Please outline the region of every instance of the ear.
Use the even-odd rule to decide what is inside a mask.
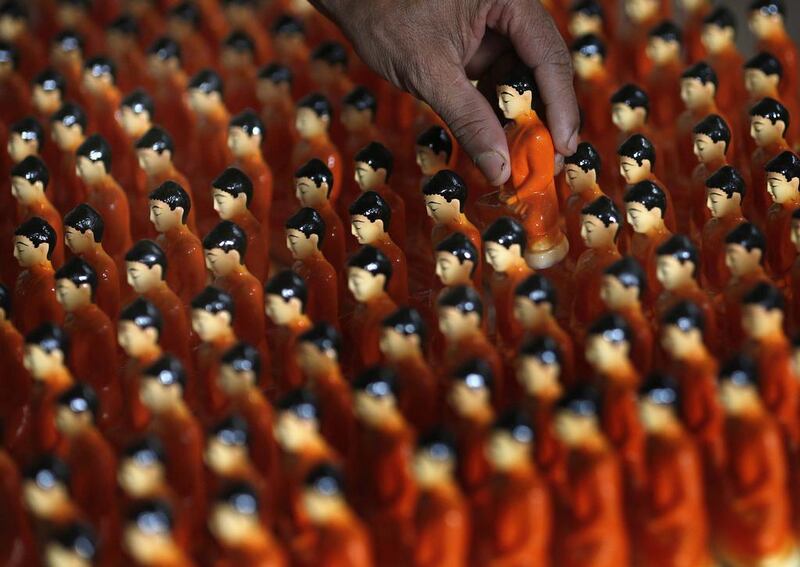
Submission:
[[[316,234],[311,234],[308,238],[313,244],[315,248],[319,248],[319,236]]]
[[[509,249],[509,250],[512,254],[519,255],[521,256],[523,252],[520,245],[518,244],[513,244]]]
[[[148,337],[152,341],[157,343],[159,339],[159,333],[156,328],[152,327],[149,327],[143,330],[144,335]]]
[[[154,271],[160,281],[164,279],[164,275],[163,271],[162,266],[156,264],[149,268],[149,269]]]
[[[380,219],[379,219],[375,221],[375,224],[379,227],[381,232],[386,232],[385,225],[384,227],[384,222]]]
[[[781,135],[785,135],[786,129],[786,124],[783,120],[778,120],[775,124],[775,125],[779,130],[781,133]]]
[[[38,246],[39,247],[34,247],[35,249],[40,250],[41,250],[44,256],[47,257],[49,253],[50,249],[50,245],[47,243],[43,243]]]
[[[300,312],[302,312],[303,308],[303,304],[300,300],[300,299],[296,297],[292,297],[288,302],[292,307]]]
[[[231,250],[225,254],[230,255],[233,260],[238,264],[244,264],[244,259],[237,250]]]
[[[232,321],[232,316],[230,312],[228,311],[220,311],[216,316],[218,317],[224,322],[228,325],[231,325]]]
[[[387,277],[383,274],[376,274],[378,275],[374,276],[378,282],[380,284],[381,288],[385,290],[388,282],[387,281]]]
[[[186,210],[182,207],[178,206],[173,210],[172,211],[173,213],[177,213],[180,220],[183,225],[184,211]]]
[[[32,185],[36,190],[41,192],[44,193],[46,189],[42,181],[37,181]]]
[[[653,169],[651,161],[648,159],[643,159],[642,162],[642,167],[644,167],[646,166],[649,171],[653,171],[651,170]]]
[[[789,181],[790,186],[792,186],[795,190],[796,191],[800,190],[800,177],[796,177]]]
[[[528,105],[532,107],[533,99],[533,94],[532,90],[529,90],[524,92],[521,96],[521,97]]]

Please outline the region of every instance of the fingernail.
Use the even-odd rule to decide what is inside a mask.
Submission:
[[[507,158],[493,150],[481,153],[476,159],[475,162],[478,167],[493,185],[500,185],[504,180],[506,176],[507,162]]]

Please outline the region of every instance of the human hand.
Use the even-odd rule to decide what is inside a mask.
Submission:
[[[557,170],[561,166],[564,156],[574,153],[578,141],[579,116],[574,90],[570,55],[551,17],[537,0],[312,0],[313,4],[339,25],[352,42],[362,59],[374,70],[393,84],[425,101],[441,116],[460,143],[493,186],[501,186],[510,176],[509,150],[504,132],[491,104],[469,80],[485,78],[514,55],[533,70],[540,96],[546,108],[546,119],[557,153]]]

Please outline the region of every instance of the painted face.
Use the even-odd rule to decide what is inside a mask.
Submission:
[[[619,228],[618,223],[612,223],[606,226],[602,220],[592,215],[582,215],[581,232],[581,237],[585,245],[589,248],[597,248],[611,244]]]
[[[663,431],[664,427],[674,419],[673,410],[668,406],[654,403],[648,399],[640,399],[638,405],[640,419],[646,431],[651,432],[658,432]]]
[[[212,111],[220,100],[220,94],[215,92],[206,93],[198,89],[191,88],[188,92],[188,99],[190,108],[196,113],[201,115],[206,114]]]
[[[625,15],[634,22],[642,22],[653,17],[659,8],[658,0],[625,0],[623,7]]]
[[[657,278],[664,288],[669,290],[675,289],[693,278],[694,265],[691,261],[681,262],[672,256],[666,255],[660,255],[657,259]]]
[[[105,178],[107,173],[104,165],[102,161],[92,161],[85,157],[79,156],[76,162],[76,174],[88,185],[93,185]]]
[[[695,350],[698,344],[702,344],[702,336],[699,330],[693,329],[687,331],[683,331],[678,327],[674,325],[667,325],[662,328],[660,344],[673,357],[679,360],[682,359],[690,353]]]
[[[11,178],[11,192],[15,199],[22,205],[29,205],[35,202],[41,198],[44,190],[43,185],[40,183],[33,184],[23,177],[15,176]]]
[[[521,460],[526,458],[528,453],[529,445],[517,441],[508,433],[504,431],[496,431],[491,434],[488,445],[486,449],[486,456],[494,468],[499,471],[510,470]]]
[[[366,216],[360,215],[353,215],[351,218],[351,233],[357,240],[361,244],[371,244],[383,236],[384,232],[383,227],[383,222],[379,220],[372,222]]]
[[[361,268],[351,266],[348,270],[348,289],[356,300],[360,302],[368,301],[384,292],[384,286],[385,278],[381,275],[373,275],[369,272]]]
[[[779,121],[774,124],[767,118],[754,115],[751,119],[750,135],[759,147],[765,147],[778,142],[783,137],[784,129],[783,121]]]
[[[426,176],[430,176],[447,167],[447,160],[444,153],[437,154],[431,149],[425,146],[416,146],[416,162],[422,174]]]
[[[783,28],[783,18],[778,14],[770,15],[766,14],[759,10],[755,10],[750,13],[748,21],[749,27],[752,33],[759,39],[765,38],[775,34],[778,30]]]
[[[528,394],[532,396],[536,396],[551,391],[556,391],[560,388],[559,383],[559,366],[556,364],[545,364],[538,357],[532,356],[519,356],[517,362],[516,375],[519,382],[525,389]]]
[[[261,141],[261,136],[256,135],[252,136],[248,135],[241,127],[233,127],[228,130],[227,144],[233,155],[240,158],[249,156],[260,149]]]
[[[657,65],[663,65],[673,60],[679,56],[680,52],[680,44],[675,41],[667,41],[659,37],[654,37],[649,39],[646,49],[647,56]]]
[[[463,331],[476,328],[480,323],[480,318],[474,314],[469,314],[463,313],[456,308],[450,307],[444,307],[438,309],[439,319],[439,330],[447,337],[458,337]]]
[[[642,204],[637,202],[626,203],[627,219],[635,232],[645,234],[649,232],[657,226],[659,219],[661,219],[660,212],[657,207],[649,210]]]
[[[126,262],[127,283],[139,294],[145,293],[157,285],[162,281],[162,271],[160,266],[156,265],[149,267],[143,263],[139,262],[130,262]]]
[[[611,309],[616,309],[630,304],[638,299],[638,289],[635,287],[627,287],[623,285],[617,277],[610,275],[604,275],[601,281],[600,296],[602,301]]]
[[[229,313],[222,311],[214,314],[202,309],[193,309],[191,314],[192,328],[202,341],[207,342],[211,342],[222,335],[230,329],[231,317]]]
[[[386,179],[386,173],[384,169],[375,170],[368,164],[364,162],[355,162],[355,173],[354,178],[362,191],[367,191],[372,190],[384,184]]]
[[[800,178],[795,178],[788,182],[784,175],[778,173],[770,172],[767,175],[767,190],[772,199],[776,203],[781,204],[792,203],[798,201],[800,186]]]
[[[28,372],[37,380],[44,380],[50,372],[61,367],[64,361],[63,353],[58,350],[54,350],[49,353],[39,346],[34,344],[26,344],[24,350],[23,365]]]
[[[697,78],[683,78],[680,83],[681,87],[680,93],[681,99],[686,107],[690,109],[701,108],[714,99],[714,90],[713,83],[709,83],[705,84]]]
[[[349,132],[358,132],[363,131],[369,128],[373,121],[372,111],[368,109],[360,110],[350,105],[345,105],[342,110],[341,117],[341,121],[345,128]]]
[[[83,132],[81,126],[77,124],[68,127],[62,122],[56,121],[52,123],[52,129],[51,133],[53,139],[61,151],[70,151],[78,146],[83,140]]]
[[[296,111],[295,126],[297,131],[303,139],[310,139],[321,135],[327,131],[329,123],[329,118],[325,117],[321,117],[312,110],[308,108],[300,108]]]
[[[497,86],[498,105],[505,118],[512,120],[531,112],[533,95],[532,91],[526,91],[520,95],[513,87],[506,85]]]
[[[82,556],[70,549],[66,548],[54,541],[52,541],[46,544],[44,553],[46,567],[92,567],[92,561]]]
[[[24,140],[17,132],[10,134],[7,145],[7,150],[9,155],[14,163],[19,163],[27,157],[31,155],[37,155],[39,148],[39,140]]]
[[[424,451],[418,451],[413,457],[411,469],[415,479],[420,486],[425,487],[429,487],[436,486],[441,480],[449,478],[453,468],[452,460],[448,459],[439,459],[431,457],[429,453]]]
[[[573,67],[577,76],[584,79],[589,79],[594,76],[597,72],[603,68],[604,61],[601,54],[585,55],[575,51],[572,55]]]
[[[603,32],[603,23],[601,18],[594,16],[590,16],[580,12],[577,12],[572,15],[568,25],[569,31],[571,36],[576,38],[588,34],[592,34],[602,36]]]
[[[234,250],[226,252],[219,248],[213,248],[204,250],[206,268],[215,276],[224,276],[230,273],[240,265],[240,258],[238,252]]]
[[[694,134],[693,152],[699,163],[710,163],[722,160],[725,154],[725,141],[715,142],[706,134]]]
[[[213,189],[212,195],[213,201],[213,207],[221,219],[225,220],[229,220],[242,212],[242,206],[247,209],[245,193],[241,193],[235,197],[228,192],[218,189]]]
[[[486,260],[496,272],[504,272],[509,269],[513,262],[519,258],[518,245],[512,245],[509,249],[496,242],[485,242],[485,256]]]
[[[94,244],[94,239],[91,229],[83,233],[72,227],[65,227],[65,242],[71,251],[75,254],[81,254],[91,249]]]
[[[137,156],[140,168],[147,174],[151,176],[155,175],[169,167],[171,164],[171,153],[166,150],[160,153],[152,149],[137,149]]]
[[[177,207],[173,210],[167,204],[162,201],[154,200],[150,200],[149,203],[150,212],[149,219],[159,233],[164,233],[182,224],[184,211],[182,207]]]
[[[631,132],[640,127],[645,123],[646,112],[644,108],[633,108],[623,103],[617,103],[612,105],[612,122],[621,132]]]
[[[474,265],[472,261],[466,261],[462,264],[456,256],[449,252],[436,252],[436,263],[435,272],[444,286],[467,285],[471,282],[471,272]]]
[[[23,268],[28,268],[47,261],[47,252],[49,248],[49,244],[40,244],[36,248],[33,243],[28,237],[22,236],[14,236],[14,256],[18,263]]]
[[[454,381],[452,384],[448,393],[448,403],[459,415],[466,416],[474,415],[478,412],[484,411],[489,403],[490,393],[485,387],[470,388],[463,381]]]
[[[780,80],[777,75],[768,75],[759,69],[746,69],[744,75],[745,87],[749,95],[753,98],[763,97],[772,95],[777,87]]]
[[[570,190],[574,193],[579,193],[594,186],[596,179],[596,173],[593,169],[586,173],[580,166],[573,164],[567,164],[565,167],[565,177]]]
[[[328,197],[328,187],[327,183],[323,183],[318,187],[312,179],[306,177],[295,179],[295,193],[298,200],[304,207],[314,207],[327,201]]]
[[[734,30],[731,28],[725,28],[714,25],[706,25],[702,27],[701,37],[701,41],[707,51],[713,54],[719,52],[726,47],[731,44],[734,38]]]
[[[726,245],[725,262],[726,265],[733,275],[738,277],[754,271],[760,263],[761,253],[757,248],[749,252],[740,244],[733,243]]]
[[[419,336],[415,335],[406,335],[401,333],[390,327],[384,327],[381,331],[379,343],[379,347],[382,353],[388,357],[393,358],[402,356],[409,352],[418,350],[419,342]]]
[[[651,172],[650,160],[642,160],[641,166],[635,159],[625,156],[620,156],[619,159],[620,168],[619,173],[623,177],[627,184],[631,185],[647,179]]]
[[[225,544],[232,546],[246,539],[253,531],[257,523],[257,514],[245,514],[238,511],[228,504],[217,503],[212,509],[210,513],[208,522],[210,530],[215,537]]]
[[[317,236],[313,234],[307,238],[301,231],[294,229],[286,229],[286,244],[295,259],[302,259],[306,258],[314,253],[318,250],[317,244],[318,240]]]
[[[781,309],[773,309],[769,310],[759,305],[744,305],[742,309],[742,317],[741,324],[742,328],[748,336],[758,339],[776,332],[782,332],[783,316]]]
[[[706,205],[714,218],[721,218],[738,209],[741,198],[735,193],[730,199],[723,190],[716,188],[708,188]]]
[[[435,223],[444,224],[456,218],[460,213],[460,203],[458,199],[454,199],[448,202],[445,198],[440,195],[433,194],[425,196],[426,209],[428,216],[432,218]]]
[[[51,90],[47,91],[39,85],[33,86],[32,95],[32,100],[34,108],[41,114],[51,114],[58,110],[62,104],[62,98],[60,90]]]
[[[292,298],[286,302],[281,296],[274,294],[267,294],[265,300],[265,312],[272,322],[278,325],[285,325],[297,319],[302,313],[302,304],[298,298]]]
[[[154,328],[141,328],[131,321],[122,320],[118,322],[117,331],[117,341],[128,357],[136,358],[145,352],[153,348],[158,343],[158,331]]]
[[[77,287],[70,279],[63,278],[56,281],[56,296],[58,301],[67,312],[71,312],[91,302],[91,288],[87,283]]]
[[[526,297],[516,296],[514,300],[513,314],[515,319],[526,329],[531,329],[541,322],[546,320],[552,313],[552,307],[550,303],[545,302],[535,303]]]

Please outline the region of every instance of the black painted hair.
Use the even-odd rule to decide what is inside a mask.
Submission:
[[[298,338],[298,343],[308,343],[312,344],[320,350],[323,351],[333,350],[337,354],[337,358],[341,354],[342,344],[341,336],[334,326],[325,322],[318,322],[310,329],[302,334]]]
[[[151,149],[160,154],[166,151],[174,154],[174,146],[172,138],[166,130],[157,126],[153,126],[136,142],[136,149]]]
[[[317,235],[318,239],[318,247],[321,246],[325,236],[326,226],[324,220],[315,209],[308,207],[303,207],[285,222],[285,230],[297,230],[304,234],[305,238],[309,238],[313,235]]]
[[[179,63],[182,58],[182,54],[180,46],[176,41],[168,37],[163,37],[154,41],[147,50],[147,54],[150,56],[154,56],[161,61],[165,61],[171,59],[177,59]]]
[[[601,407],[601,395],[597,388],[588,384],[582,384],[569,389],[557,403],[557,408],[559,412],[568,412],[577,416],[584,417],[598,417]]]
[[[247,250],[247,236],[243,229],[231,221],[223,220],[214,227],[203,239],[203,246],[205,250],[221,249],[225,253],[232,251],[238,252],[240,258],[240,263],[243,264],[245,255]]]
[[[235,481],[227,484],[216,497],[216,502],[228,505],[237,513],[248,516],[258,516],[259,508],[260,504],[258,494],[252,485],[245,481]]]
[[[666,20],[660,23],[650,30],[648,34],[649,38],[659,38],[665,41],[681,43],[682,39],[682,33],[678,25],[671,21]]]
[[[30,332],[25,337],[25,344],[38,346],[45,352],[49,354],[56,350],[62,351],[65,361],[69,351],[69,338],[62,328],[53,323],[49,322],[40,325]]]
[[[674,306],[665,313],[661,322],[663,326],[670,325],[674,326],[683,332],[687,332],[696,329],[703,333],[705,329],[705,317],[703,311],[696,303],[689,301],[681,301]]]
[[[382,321],[382,327],[391,329],[405,336],[414,335],[419,335],[421,343],[425,341],[426,333],[426,328],[425,323],[421,315],[416,309],[409,307],[403,307],[398,309]]]
[[[297,109],[305,108],[311,110],[320,118],[325,118],[332,119],[333,111],[330,101],[323,95],[318,93],[312,93],[300,99],[297,103]]]
[[[60,73],[51,68],[47,68],[36,75],[32,82],[32,85],[41,87],[46,92],[52,92],[58,90],[62,95],[65,93],[66,85],[66,81]]]
[[[766,52],[760,52],[745,63],[744,68],[747,69],[754,69],[762,71],[766,76],[776,75],[782,79],[783,75],[783,70],[782,65],[776,57],[770,53]]]
[[[110,58],[103,56],[96,56],[88,59],[84,62],[84,71],[89,73],[95,77],[100,77],[106,75],[111,76],[112,82],[116,82],[116,67]]]
[[[527,236],[525,231],[521,224],[516,220],[510,217],[501,217],[492,223],[484,232],[482,236],[485,243],[493,242],[499,244],[505,248],[509,248],[514,245],[519,245],[523,254],[527,245]]]
[[[69,280],[77,287],[84,285],[89,285],[91,292],[93,298],[97,287],[97,275],[95,271],[86,261],[79,257],[75,256],[63,264],[55,273],[55,280],[65,279]]]
[[[516,286],[514,293],[515,297],[523,297],[529,300],[535,304],[548,303],[554,311],[557,306],[557,292],[555,287],[551,280],[540,274],[531,274]]]
[[[381,398],[388,396],[397,396],[399,387],[397,374],[391,369],[384,366],[374,366],[363,371],[355,380],[352,385],[354,391],[359,392],[363,392],[372,397]]]
[[[227,193],[235,198],[242,194],[246,197],[246,205],[251,203],[253,191],[253,184],[249,177],[242,170],[235,167],[227,167],[212,183],[212,188]]]
[[[341,66],[346,69],[348,64],[348,57],[346,47],[337,41],[329,40],[321,43],[311,52],[311,61],[322,61],[331,66]]]
[[[12,44],[4,41],[0,41],[0,63],[10,62],[13,68],[17,70],[19,63],[19,55],[16,47]]]
[[[726,196],[730,199],[734,194],[738,194],[743,198],[746,192],[746,187],[744,179],[737,169],[729,165],[726,165],[719,169],[706,180],[705,184],[708,189],[719,189],[725,192]]]
[[[185,389],[187,377],[183,366],[179,359],[169,354],[165,354],[155,362],[142,371],[142,377],[145,379],[154,379],[164,386],[178,385]]]
[[[198,8],[193,1],[184,1],[170,9],[168,16],[171,18],[175,18],[181,20],[190,24],[194,27],[199,26],[201,21],[201,14]]]
[[[369,167],[376,171],[383,168],[386,172],[386,181],[390,178],[393,170],[394,160],[392,153],[386,146],[378,142],[372,142],[357,152],[353,161],[366,163]]]
[[[368,110],[372,113],[373,121],[377,112],[377,99],[374,93],[365,86],[357,86],[346,95],[342,100],[343,106],[348,106],[360,111]]]
[[[156,265],[160,266],[162,271],[162,279],[166,277],[167,269],[167,258],[162,248],[155,242],[151,240],[144,239],[136,242],[127,252],[125,258],[125,262],[132,262],[141,263],[150,268]]]
[[[508,433],[514,441],[521,443],[529,444],[534,442],[534,431],[533,426],[528,416],[527,412],[519,408],[509,408],[502,413],[498,419],[494,422],[492,427],[493,431]]]
[[[437,461],[455,461],[457,458],[457,444],[455,436],[448,430],[444,427],[438,426],[420,435],[416,444],[416,453],[422,453]]]
[[[593,34],[584,34],[573,41],[570,47],[572,53],[578,53],[586,57],[598,55],[602,58],[606,58],[606,46],[602,39]]]
[[[526,340],[522,345],[519,352],[520,356],[537,358],[544,364],[549,365],[556,364],[561,365],[563,362],[563,356],[558,343],[555,339],[547,335],[539,335]]]
[[[565,158],[564,163],[568,165],[574,165],[580,167],[585,173],[594,170],[598,176],[601,171],[601,158],[599,153],[593,145],[587,142],[580,142],[574,154]]]
[[[629,83],[623,86],[614,93],[610,100],[611,104],[623,104],[633,109],[640,108],[644,108],[647,113],[649,113],[650,102],[649,97],[645,91],[637,85]]]
[[[428,148],[435,154],[445,153],[445,162],[449,162],[452,155],[453,143],[451,138],[446,129],[438,125],[433,125],[421,133],[416,140],[416,145]]]
[[[621,214],[612,200],[606,196],[601,196],[596,199],[587,205],[581,210],[581,214],[595,217],[602,221],[607,228],[611,223],[620,225],[622,221]]]
[[[483,303],[480,295],[474,288],[464,285],[452,287],[446,290],[439,298],[437,303],[439,308],[444,308],[448,307],[456,309],[464,314],[476,313],[482,320],[483,314]]]
[[[760,384],[760,378],[756,362],[746,354],[739,353],[731,357],[720,366],[719,377],[720,382],[731,382],[735,385],[740,386],[750,386],[758,388]]]
[[[790,116],[788,111],[784,105],[774,99],[768,97],[763,99],[752,107],[749,112],[751,117],[762,117],[770,120],[773,125],[780,121],[784,122],[785,128],[788,129],[790,122]]]
[[[135,524],[138,529],[147,534],[153,534],[170,535],[174,527],[174,518],[172,509],[167,501],[158,499],[148,499],[139,501],[133,504],[127,515],[127,524]]]
[[[656,252],[658,256],[670,256],[674,258],[682,264],[690,261],[693,265],[693,276],[697,276],[700,260],[699,252],[693,242],[688,236],[681,234],[674,234],[657,248]]]
[[[331,463],[326,462],[318,465],[311,470],[304,480],[304,487],[325,496],[340,496],[344,494],[345,488],[345,480],[340,468]]]
[[[83,383],[76,383],[57,397],[57,405],[66,407],[72,412],[76,414],[90,413],[93,421],[97,419],[97,413],[99,409],[99,402],[97,395],[92,387]]]
[[[783,0],[754,0],[749,7],[750,11],[760,11],[762,14],[771,16],[774,15],[779,15],[782,17],[786,17],[786,8]]]
[[[244,342],[239,342],[226,351],[221,358],[221,363],[230,366],[236,372],[252,372],[255,376],[259,375],[261,367],[261,361],[258,349]]]
[[[224,291],[214,286],[207,286],[193,298],[190,304],[192,309],[196,309],[205,311],[213,315],[223,312],[227,312],[233,317],[235,313],[234,301],[231,295]]]
[[[785,304],[783,295],[779,289],[773,285],[762,281],[752,288],[748,293],[744,295],[742,301],[743,305],[756,305],[762,307],[768,311],[775,309],[783,311]]]
[[[40,157],[33,155],[29,155],[17,164],[12,167],[10,173],[11,177],[20,177],[32,184],[36,184],[37,182],[41,182],[45,191],[48,186],[50,176],[46,165]]]
[[[497,84],[501,86],[507,86],[513,88],[517,93],[521,95],[528,91],[533,92],[535,84],[532,72],[529,68],[519,63],[505,75]]]
[[[154,116],[155,110],[155,106],[152,97],[147,92],[142,89],[136,89],[123,98],[120,105],[122,107],[130,108],[135,114],[140,114],[147,112],[151,118]]]
[[[72,521],[56,528],[50,536],[50,540],[62,548],[88,562],[93,564],[98,555],[98,542],[94,531],[90,525],[79,521]]]
[[[188,89],[196,89],[205,94],[210,94],[215,92],[222,96],[224,86],[221,76],[213,70],[209,69],[204,69],[195,74],[190,81],[188,85]]]
[[[674,378],[660,371],[655,371],[649,374],[639,389],[638,393],[640,398],[645,399],[654,404],[661,406],[676,407],[679,402],[679,384]]]
[[[239,53],[245,53],[254,54],[255,50],[255,44],[251,37],[246,33],[240,30],[232,31],[224,40],[223,45],[223,49],[231,49]]]
[[[286,83],[291,85],[293,81],[293,75],[291,69],[284,65],[277,63],[271,63],[261,68],[258,74],[258,79],[263,80],[267,80],[276,84]]]
[[[249,438],[249,429],[247,421],[241,416],[236,414],[232,414],[218,422],[209,430],[209,437],[215,438],[225,445],[242,447],[247,445]]]
[[[454,199],[458,199],[460,212],[463,212],[467,201],[467,188],[465,182],[456,172],[449,170],[442,170],[433,175],[423,186],[422,193],[427,196],[434,195],[441,195],[448,203]]]
[[[39,148],[44,142],[44,130],[38,120],[31,116],[22,118],[13,124],[10,129],[10,133],[14,134],[18,134],[23,141],[36,141]]]
[[[618,156],[631,158],[641,167],[645,160],[649,160],[651,169],[654,169],[656,164],[656,152],[655,147],[649,139],[640,134],[634,134],[625,140],[619,147],[617,151]]]
[[[134,300],[121,310],[119,317],[119,321],[128,321],[134,324],[137,328],[143,329],[154,328],[160,336],[163,325],[163,318],[158,308],[153,303],[142,297],[140,297]]]
[[[711,114],[703,119],[693,127],[693,135],[702,134],[708,136],[712,141],[716,143],[721,141],[725,143],[725,151],[726,153],[730,145],[731,136],[731,132],[729,127],[725,120],[720,116],[716,114]]]
[[[294,35],[296,34],[305,35],[305,28],[301,20],[298,19],[287,14],[283,14],[276,19],[271,28],[271,33],[274,35]]]
[[[630,342],[632,337],[632,332],[628,324],[624,318],[617,314],[613,313],[604,314],[589,326],[588,335],[599,335],[605,340],[612,343]]]
[[[643,293],[647,288],[647,277],[645,272],[640,263],[633,256],[625,256],[611,264],[604,270],[604,274],[615,277],[625,288],[634,287],[638,289],[638,297],[641,298]]]
[[[1,283],[0,284],[0,310],[3,310],[6,318],[11,319],[12,295],[7,286]]]
[[[586,16],[603,18],[604,16],[602,7],[597,0],[579,0],[573,4],[570,10],[572,14],[581,14]]]
[[[29,16],[25,7],[17,0],[6,0],[0,7],[0,18],[7,17],[16,20],[23,20],[27,21]]]
[[[188,194],[181,185],[176,182],[171,180],[167,180],[149,194],[148,199],[165,203],[172,211],[179,207],[183,208],[182,222],[186,223],[191,209],[191,200]]]
[[[485,389],[491,391],[495,378],[490,364],[485,360],[481,358],[474,358],[465,362],[456,369],[452,376],[453,380],[465,384],[468,389]]]
[[[800,158],[794,153],[790,151],[785,151],[780,154],[768,162],[765,166],[765,171],[769,173],[776,173],[785,177],[787,181],[800,177]]]
[[[304,388],[299,388],[289,392],[276,402],[276,407],[279,412],[289,412],[300,419],[307,420],[319,420],[320,416],[320,412],[318,402],[316,397],[311,390]]]
[[[291,299],[295,299],[299,300],[304,312],[307,301],[308,290],[304,279],[290,269],[286,269],[273,276],[265,285],[265,294],[278,296],[288,303]]]
[[[58,237],[56,232],[48,222],[39,217],[32,217],[17,227],[13,234],[16,236],[22,236],[28,238],[37,249],[41,244],[48,244],[49,248],[47,254],[47,260],[51,259],[57,242]]]
[[[364,245],[355,253],[350,257],[347,263],[348,268],[359,268],[364,270],[374,276],[383,275],[385,276],[384,290],[387,287],[393,272],[391,261],[387,258],[385,254],[375,247],[368,245]]]
[[[358,215],[366,217],[371,222],[375,222],[379,220],[383,222],[384,231],[388,231],[391,221],[392,212],[390,207],[382,197],[377,193],[373,191],[361,192],[357,199],[350,205],[348,212],[351,217]]]
[[[79,146],[76,152],[77,156],[86,158],[93,162],[102,162],[107,173],[111,172],[112,156],[112,152],[111,147],[107,141],[99,134],[92,134]]]
[[[50,122],[61,122],[64,126],[69,127],[76,125],[80,127],[82,131],[85,131],[87,126],[87,118],[83,109],[75,103],[69,102],[65,102],[58,111],[55,112],[50,118]]]
[[[55,36],[52,42],[53,46],[57,46],[65,52],[78,51],[83,52],[85,44],[84,38],[77,32],[73,30],[63,30]]]
[[[719,83],[717,75],[713,68],[708,63],[701,61],[689,67],[682,73],[681,78],[684,79],[697,79],[704,85],[711,83],[717,88]]]
[[[662,189],[655,183],[649,180],[644,180],[631,187],[624,196],[625,203],[638,203],[643,205],[648,211],[659,207],[662,219],[665,216],[667,205],[666,197]]]
[[[454,232],[439,243],[436,247],[435,252],[447,252],[456,257],[460,264],[469,261],[473,262],[471,274],[473,274],[479,263],[480,259],[478,251],[471,241],[462,232]]]
[[[712,11],[703,21],[703,25],[713,25],[722,28],[731,28],[736,29],[736,17],[730,9],[724,6],[719,6]]]
[[[71,474],[68,465],[60,458],[53,453],[43,453],[36,457],[31,464],[26,467],[23,472],[23,479],[34,482],[38,487],[45,490],[49,490],[60,484],[69,491]]]
[[[742,246],[749,252],[755,249],[762,251],[762,262],[763,260],[763,253],[766,248],[766,242],[763,234],[758,227],[751,223],[747,222],[743,222],[728,233],[725,239],[725,244],[737,244]]]
[[[294,179],[309,178],[318,189],[325,182],[328,188],[327,195],[329,197],[332,190],[334,179],[332,172],[321,159],[313,158],[294,172]]]

